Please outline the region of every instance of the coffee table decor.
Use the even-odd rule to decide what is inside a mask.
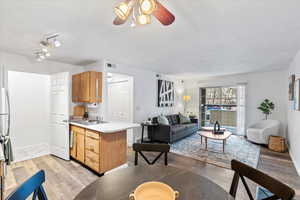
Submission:
[[[170,186],[162,182],[150,181],[151,182],[146,182],[138,186],[133,193],[129,195],[129,200],[175,200],[179,197],[179,193],[178,191],[174,191]]]
[[[223,133],[227,130],[221,130],[221,127],[219,122],[217,120],[214,125],[213,133],[216,134],[225,134]]]

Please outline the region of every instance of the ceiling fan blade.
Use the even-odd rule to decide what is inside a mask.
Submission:
[[[155,11],[154,10],[153,14],[162,24],[166,26],[172,24],[175,20],[175,16],[161,4],[158,1],[157,3],[157,7]]]
[[[122,18],[116,17],[113,22],[114,25],[121,25],[125,23],[127,21],[125,20],[120,19]]]
[[[121,25],[125,23],[131,14],[132,12],[132,7],[131,8],[130,13],[129,14],[127,18],[127,19],[124,20],[118,17],[118,16],[114,19],[113,24],[116,25]],[[131,5],[131,6],[133,5],[134,1],[135,0],[125,0],[124,2]]]

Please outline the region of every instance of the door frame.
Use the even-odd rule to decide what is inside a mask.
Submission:
[[[105,120],[108,120],[108,115],[109,110],[108,109],[108,104],[105,102],[108,102],[108,80],[109,74],[114,74],[126,76],[128,78],[128,82],[130,86],[130,108],[131,106],[130,113],[130,118],[129,122],[132,123],[134,123],[135,116],[134,115],[134,108],[135,104],[134,93],[135,84],[134,80],[134,76],[122,73],[108,72],[103,72],[104,78],[104,88],[103,86],[104,93],[103,97],[105,97],[104,101],[103,99],[104,104],[103,102],[104,109],[101,109],[104,111],[103,114]],[[127,138],[129,134],[132,134],[132,143],[136,142],[135,141],[135,135],[133,130],[128,128],[127,133]],[[133,145],[128,143],[128,144],[126,145],[131,146]]]

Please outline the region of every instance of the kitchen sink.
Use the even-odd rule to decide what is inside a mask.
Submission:
[[[109,122],[97,120],[72,120],[72,122],[78,123],[84,125],[95,125],[100,124],[107,123]]]

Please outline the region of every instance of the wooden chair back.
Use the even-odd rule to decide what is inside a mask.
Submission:
[[[27,180],[13,192],[5,199],[8,200],[26,200],[33,192],[33,196],[32,199],[34,200],[38,197],[39,200],[47,200],[47,198],[46,194],[42,185],[45,181],[45,174],[44,170],[42,170],[38,172],[33,176]]]
[[[245,177],[263,187],[268,190],[275,195],[266,198],[262,200],[292,200],[295,195],[295,191],[291,188],[285,184],[256,169],[247,165],[236,160],[232,160],[231,163],[231,167],[235,172],[230,190],[230,193],[235,199],[237,191],[239,182],[239,179],[241,179],[243,184],[244,185],[250,200],[254,200],[246,181],[244,177]]]
[[[138,154],[140,154],[149,165],[153,165],[164,153],[165,157],[165,165],[168,165],[168,153],[170,150],[170,145],[166,144],[162,144],[144,143],[134,143],[133,145],[133,149],[135,152],[135,165],[139,164],[138,163]],[[150,152],[157,152],[161,153],[152,161],[148,161],[150,160],[143,154],[143,151]]]

